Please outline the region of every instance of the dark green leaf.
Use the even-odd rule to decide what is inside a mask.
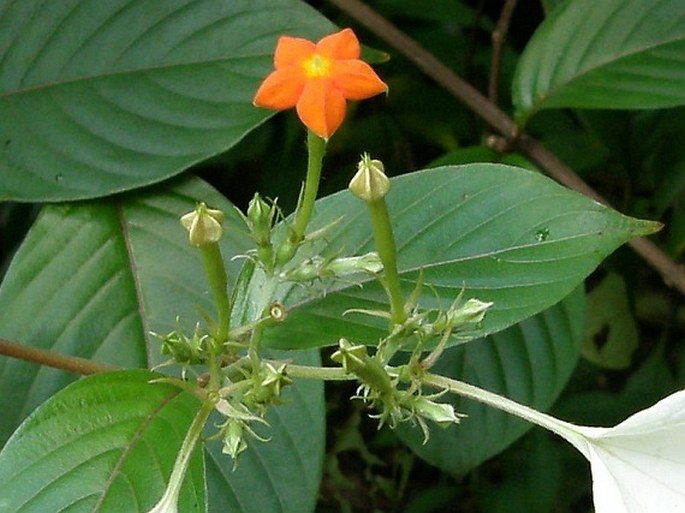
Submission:
[[[231,259],[253,247],[242,220],[228,201],[200,180],[190,178],[153,193],[139,194],[103,203],[46,206],[13,261],[0,290],[0,336],[9,340],[127,367],[148,367],[161,362],[160,343],[150,332],[166,333],[180,325],[191,331],[203,312],[214,313],[198,250],[190,246],[178,218],[202,201],[225,212],[225,236],[221,244],[231,280],[235,280],[243,261]],[[319,382],[298,383],[291,391],[291,402],[277,410],[269,420],[272,428],[263,434],[273,437],[273,444],[253,444],[236,474],[231,473],[232,461],[211,445],[208,461],[209,498],[232,494],[237,513],[277,512],[297,513],[311,507],[317,490],[324,439],[322,386]],[[5,412],[0,419],[0,440],[4,441],[33,409],[75,378],[67,373],[16,360],[0,358],[0,407]],[[289,356],[310,363],[318,361],[316,353],[301,353]],[[251,499],[254,489],[267,486],[273,491],[256,501]],[[281,509],[259,509],[267,498]],[[268,460],[279,460],[278,465],[264,464]],[[303,461],[314,462],[304,471]],[[209,509],[223,507],[212,502]]]
[[[231,205],[215,191],[198,180],[189,180],[155,194],[146,194],[104,203],[69,204],[45,207],[15,257],[0,288],[0,336],[6,339],[125,367],[147,367],[161,363],[160,343],[150,332],[166,333],[176,327],[175,318],[179,315],[181,324],[191,328],[199,317],[198,309],[213,312],[198,252],[187,243],[187,235],[178,221],[180,215],[193,209],[196,202],[202,200],[225,211],[231,227],[222,245],[227,258],[248,248],[250,241]],[[3,357],[0,361],[0,405],[6,413],[0,421],[0,440],[4,440],[31,411],[75,377],[67,373]],[[240,263],[229,262],[233,275],[237,274]]]
[[[299,0],[71,0],[45,3],[41,0],[6,1],[0,4],[0,199],[47,201],[93,197],[157,182],[176,174],[192,164],[227,149],[268,116],[269,112],[250,105],[259,81],[269,72],[276,38],[283,33],[317,38],[334,27],[315,11]]]
[[[503,165],[475,164],[458,167],[437,168],[396,178],[387,199],[398,245],[400,275],[406,298],[414,288],[421,271],[426,281],[420,303],[423,308],[447,308],[462,291],[464,300],[472,297],[495,302],[480,329],[464,335],[464,339],[480,337],[506,328],[551,306],[568,294],[614,249],[632,237],[652,232],[659,226],[655,223],[631,219],[561,186],[537,173]],[[329,286],[323,299],[299,287],[283,292],[283,302],[291,311],[285,322],[266,333],[271,346],[301,348],[333,344],[341,337],[374,344],[387,330],[386,322],[358,314],[342,315],[350,308],[388,309],[386,294],[375,280],[364,277],[363,288],[353,284]],[[364,204],[346,190],[317,202],[316,229],[338,218],[343,218],[328,239],[327,252],[333,254],[360,254],[373,250],[373,239]],[[261,290],[261,281],[257,279],[253,285],[256,295]]]
[[[144,513],[154,506],[163,494],[181,444],[199,406],[197,399],[169,385],[149,384],[157,375],[147,371],[125,371],[96,375],[74,383],[46,402],[21,425],[0,454],[0,510],[4,513],[66,511],[74,513],[100,511]],[[180,511],[203,513],[206,509],[203,459],[201,450],[195,450],[182,488],[179,503]]]
[[[513,97],[518,121],[525,121],[539,109],[564,107],[637,109],[670,107],[685,104],[685,25],[682,21],[683,7],[682,0],[575,0],[566,2],[554,9],[538,29],[526,48],[519,63],[513,86]]]

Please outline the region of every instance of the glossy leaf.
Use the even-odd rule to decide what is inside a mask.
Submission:
[[[614,249],[630,238],[655,231],[659,224],[629,218],[559,185],[537,173],[503,165],[474,164],[457,167],[443,167],[394,178],[387,198],[398,246],[399,269],[405,297],[409,296],[421,272],[426,279],[419,305],[424,308],[448,307],[461,292],[464,300],[473,297],[494,303],[480,329],[463,334],[463,341],[499,331],[553,305],[568,294]],[[387,298],[379,283],[368,277],[361,277],[362,288],[353,283],[333,285],[325,283],[318,287],[327,293],[323,299],[300,287],[282,291],[283,303],[291,312],[285,322],[266,332],[271,346],[300,348],[333,344],[341,337],[368,343],[375,343],[388,330],[385,321],[355,313],[343,315],[348,309],[359,308],[388,310]],[[364,204],[346,190],[317,202],[315,229],[342,218],[327,240],[329,254],[361,254],[373,250],[372,234]],[[258,294],[262,284],[255,278],[254,294]]]
[[[562,390],[577,362],[580,346],[583,340],[584,294],[582,290],[577,290],[565,300],[551,308],[506,330],[464,346],[450,349],[436,365],[435,372],[468,382],[542,410],[548,409]],[[467,414],[460,424],[442,429],[433,424],[429,441],[424,445],[421,429],[404,427],[398,431],[401,438],[422,458],[444,471],[454,475],[462,475],[504,449],[530,429],[531,425],[502,412],[476,402],[446,395],[440,400],[452,402],[456,411]]]
[[[513,85],[513,97],[518,121],[525,121],[539,109],[567,107],[587,108],[637,109],[670,107],[685,104],[685,24],[683,20],[683,5],[681,0],[575,0],[566,2],[554,9],[537,30],[520,58]]]
[[[13,260],[0,289],[0,336],[6,339],[126,367],[147,367],[161,363],[160,343],[150,332],[167,333],[180,325],[191,331],[203,311],[213,316],[213,308],[198,250],[190,246],[179,222],[180,215],[193,209],[198,200],[225,211],[225,236],[221,244],[231,279],[235,279],[244,260],[232,259],[253,246],[242,221],[230,203],[202,181],[189,178],[152,193],[138,194],[105,202],[46,206]],[[278,409],[269,420],[272,427],[264,434],[273,438],[270,444],[255,443],[249,448],[238,472],[231,473],[232,461],[211,445],[208,460],[210,510],[220,507],[211,503],[211,497],[232,494],[237,513],[255,513],[263,511],[299,512],[311,507],[318,488],[324,437],[322,384],[304,381],[291,389],[291,401]],[[0,357],[0,440],[4,441],[32,410],[76,378],[68,373]],[[250,500],[253,489],[268,486],[273,492],[262,497],[280,497],[277,509],[258,509],[261,503]],[[316,353],[300,353],[290,356],[310,363],[318,361]],[[282,463],[266,471],[263,462],[275,453]],[[313,463],[304,471],[301,466],[304,458]]]
[[[144,513],[154,506],[164,492],[179,449],[199,406],[197,399],[169,385],[149,384],[157,375],[147,371],[124,371],[96,375],[74,383],[46,402],[24,422],[0,453],[0,511],[7,513],[50,511],[91,512],[96,511],[125,511],[131,513]],[[180,511],[191,513],[206,511],[206,497],[202,451],[196,449],[183,483],[179,503]]]
[[[74,0],[45,3],[40,0],[0,1],[0,200],[52,201],[100,196],[157,182],[176,174],[192,164],[230,147],[271,114],[250,104],[258,83],[269,71],[276,39],[280,33],[316,37],[332,30],[332,25],[315,11],[299,0]]]

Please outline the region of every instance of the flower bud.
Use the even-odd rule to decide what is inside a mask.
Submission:
[[[192,245],[197,246],[202,246],[218,242],[221,238],[223,232],[221,226],[224,219],[224,215],[222,211],[208,208],[204,203],[199,203],[193,211],[182,216],[180,220],[182,225],[189,233],[189,240]]]
[[[291,239],[286,239],[279,245],[276,251],[276,264],[281,266],[286,264],[293,258],[297,251],[299,244],[290,240]]]
[[[358,165],[358,171],[350,182],[349,187],[351,192],[361,199],[367,202],[374,202],[380,200],[386,195],[390,188],[390,182],[384,171],[384,167],[381,161],[372,159],[366,152],[362,157]]]
[[[260,197],[256,192],[253,198],[248,205],[247,214],[250,229],[255,240],[259,246],[270,245],[271,237],[271,229],[275,213],[275,209],[269,205]]]
[[[370,252],[360,256],[335,258],[324,267],[324,273],[336,276],[343,276],[360,272],[364,272],[373,274],[380,273],[383,269],[383,265],[380,258],[376,252]]]
[[[235,462],[239,454],[247,448],[247,445],[244,439],[243,433],[244,429],[244,425],[243,421],[236,419],[229,419],[226,424],[223,433],[223,443],[222,452],[231,456],[231,457]]]
[[[417,397],[414,404],[414,407],[417,414],[422,417],[440,424],[460,423],[461,414],[455,414],[454,409],[450,404],[434,402],[424,397]]]
[[[488,310],[494,303],[492,302],[484,302],[474,298],[467,300],[465,304],[454,312],[454,325],[458,326],[462,324],[473,323],[478,323],[483,320]]]
[[[337,363],[341,364],[346,373],[354,373],[364,367],[369,358],[367,351],[366,346],[362,345],[355,345],[342,337],[339,341],[339,349],[331,355],[331,359]]]

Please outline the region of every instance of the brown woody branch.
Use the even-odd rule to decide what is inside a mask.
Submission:
[[[488,91],[488,97],[491,102],[496,105],[498,104],[498,95],[501,65],[504,47],[509,28],[510,21],[518,0],[506,0],[495,28],[491,36],[492,44],[492,51],[490,77]]]
[[[328,0],[333,4],[364,26],[397,50],[421,70],[483,119],[488,125],[514,144],[524,154],[557,181],[594,199],[608,205],[608,202],[604,199],[540,142],[522,132],[509,116],[429,52],[383,17],[359,0]],[[666,284],[675,288],[685,295],[685,268],[674,261],[652,242],[645,238],[635,238],[628,243],[649,265],[659,272]]]
[[[81,375],[88,375],[103,372],[117,370],[117,367],[107,364],[95,362],[87,359],[74,356],[65,355],[52,351],[24,345],[2,339],[0,339],[0,355],[3,355],[46,366],[67,371]]]

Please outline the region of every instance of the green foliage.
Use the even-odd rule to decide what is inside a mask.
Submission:
[[[5,53],[0,80],[0,145],[0,199],[31,201],[70,200],[100,196],[159,182],[233,145],[270,114],[249,104],[260,79],[268,72],[277,35],[290,32],[316,38],[332,28],[330,23],[300,1],[291,0],[167,2],[158,0],[93,2],[88,0],[55,2],[45,9],[39,0],[27,0],[0,11],[0,45]]]
[[[422,274],[425,282],[420,301],[422,308],[445,308],[462,292],[463,297],[495,302],[479,330],[463,334],[463,341],[499,331],[552,305],[571,292],[599,262],[625,240],[656,229],[655,223],[632,220],[562,187],[536,173],[502,165],[474,164],[466,166],[417,172],[396,179],[387,198],[399,249],[399,268],[406,297],[415,287],[418,276]],[[376,282],[366,279],[363,286],[329,287],[323,299],[296,287],[283,294],[283,303],[293,310],[286,321],[266,334],[266,341],[275,348],[302,348],[329,345],[341,337],[372,343],[383,335],[384,324],[367,316],[345,312],[351,308],[384,309],[387,302],[384,292]],[[335,234],[327,238],[326,251],[333,254],[362,254],[372,249],[373,238],[359,200],[345,191],[318,201],[314,229],[340,219]],[[262,286],[258,278],[251,287],[258,293]]]
[[[170,183],[167,187],[99,202],[46,206],[20,248],[0,288],[0,333],[4,338],[124,367],[147,367],[162,363],[161,342],[150,332],[165,333],[182,325],[191,330],[202,312],[212,312],[212,302],[207,292],[201,262],[179,223],[179,216],[202,200],[225,211],[229,228],[221,246],[226,255],[243,254],[251,244],[240,217],[225,198],[196,177]],[[287,404],[268,418],[272,443],[250,445],[234,474],[233,464],[216,443],[208,445],[207,470],[210,497],[218,497],[209,511],[229,501],[237,512],[280,511],[294,513],[311,507],[318,484],[324,439],[322,385],[316,382],[298,382]],[[0,433],[5,441],[30,412],[75,378],[66,372],[4,357],[0,361],[0,405],[5,412],[0,420]],[[251,490],[268,482],[275,492],[251,500]],[[301,352],[295,357],[299,362],[317,364],[318,354]],[[229,273],[235,278],[243,262],[227,259]],[[269,478],[264,478],[264,461],[286,461],[277,467],[269,467]]]
[[[685,70],[682,57],[685,52],[685,28],[681,22],[682,4],[680,0],[626,2],[625,0],[575,0],[568,1],[553,11],[537,30],[521,57],[514,80],[513,98],[518,121],[525,121],[541,108],[575,107],[580,108],[612,108],[631,109],[672,107],[685,103]]]
[[[144,512],[153,507],[163,492],[185,434],[199,406],[197,399],[169,385],[148,383],[159,375],[146,371],[124,371],[98,375],[76,382],[51,398],[35,411],[14,434],[0,454],[0,506],[3,512],[69,511],[78,512],[107,511]],[[202,450],[195,450],[179,504],[182,511],[192,513],[205,511],[206,504]]]
[[[375,276],[358,274],[336,281],[327,276],[305,284],[277,283],[247,256],[256,245],[240,214],[257,188],[287,214],[295,208],[305,167],[302,128],[289,113],[264,124],[270,113],[250,105],[259,81],[271,70],[275,42],[282,33],[316,39],[336,26],[355,26],[351,19],[298,0],[157,0],[68,1],[0,0],[0,195],[0,270],[0,338],[131,369],[84,378],[14,358],[0,359],[0,511],[148,511],[164,492],[179,446],[200,404],[195,397],[168,384],[148,384],[157,374],[144,370],[164,362],[158,335],[213,325],[216,312],[198,250],[190,246],[178,219],[201,201],[225,213],[221,250],[236,303],[231,328],[258,320],[275,298],[286,309],[285,321],[264,324],[262,356],[317,368],[338,338],[373,345],[388,333],[388,321],[347,309],[388,310],[387,294]],[[397,240],[402,292],[407,298],[422,279],[418,308],[447,310],[457,296],[495,302],[482,323],[456,337],[431,371],[475,384],[577,423],[611,425],[685,384],[685,314],[681,299],[620,246],[632,237],[651,234],[664,222],[666,229],[652,240],[676,261],[685,255],[685,42],[681,0],[548,0],[521,2],[512,19],[500,69],[491,70],[490,36],[500,16],[498,3],[439,0],[429,10],[413,1],[373,1],[373,7],[483,91],[491,74],[499,74],[501,107],[627,215],[604,207],[539,175],[544,166],[512,142],[503,153],[474,115],[370,32],[358,32],[368,59],[390,86],[390,95],[349,109],[345,123],[329,144],[311,232],[339,221],[313,243],[307,242],[287,269],[298,269],[311,259],[360,255],[375,249],[364,204],[344,190],[361,151],[383,161],[393,180],[387,200]],[[378,446],[367,438],[359,442],[365,463],[345,468],[346,452],[334,443],[331,452],[358,500],[349,502],[369,510],[568,513],[588,509],[589,491],[585,463],[560,449],[557,441],[513,418],[475,402],[445,395],[438,399],[469,415],[457,426],[434,428],[425,446],[421,431],[404,424]],[[236,468],[217,440],[208,440],[194,454],[180,499],[182,512],[304,513],[340,495],[335,482],[320,486],[326,440],[344,420],[325,408],[320,381],[297,379],[254,430],[270,442],[250,441]],[[582,282],[601,264],[609,277],[589,290],[586,309]],[[382,489],[390,504],[364,503],[365,487]],[[404,461],[400,477],[384,461],[389,437],[396,441],[390,461]],[[287,223],[279,217],[274,233],[278,243],[287,235]],[[211,416],[204,433],[211,438],[223,418]],[[376,431],[365,416],[356,435]],[[207,369],[188,368],[189,385]],[[181,372],[178,365],[163,368],[169,376]]]

